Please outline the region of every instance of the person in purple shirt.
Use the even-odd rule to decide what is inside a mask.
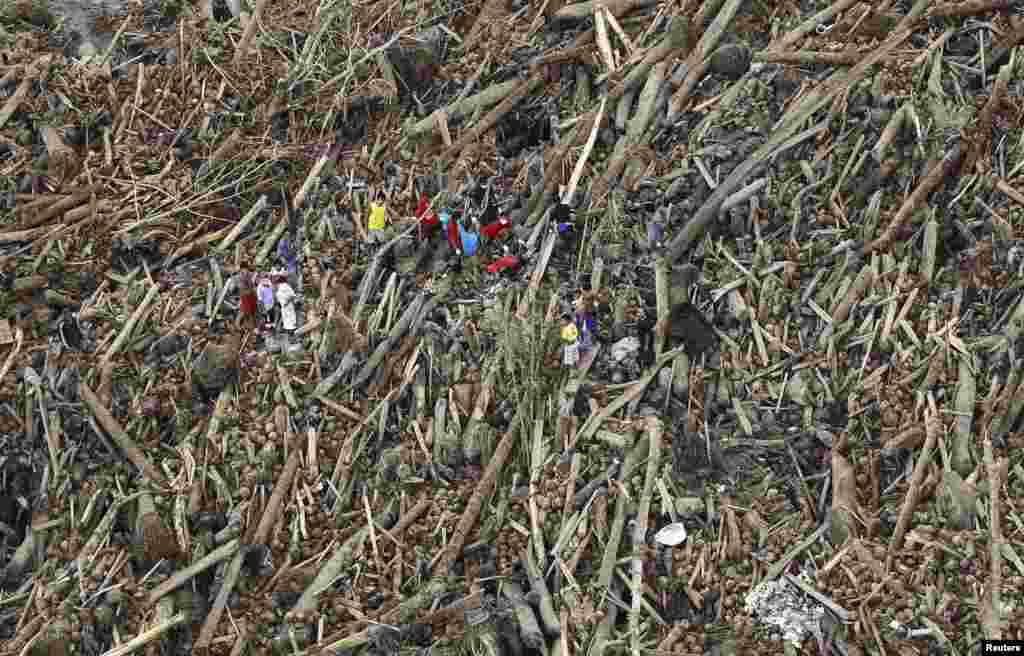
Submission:
[[[593,338],[596,326],[593,316],[593,303],[587,294],[583,294],[577,299],[576,304],[575,322],[579,335],[579,339],[581,351],[587,351],[593,346]]]

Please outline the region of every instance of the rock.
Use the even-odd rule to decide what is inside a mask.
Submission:
[[[187,347],[187,338],[180,335],[171,335],[157,342],[155,348],[161,357],[171,357],[182,350]]]
[[[675,344],[684,343],[688,355],[695,357],[713,350],[717,347],[717,337],[711,325],[697,308],[686,301],[673,306],[670,316],[669,336]]]
[[[239,4],[237,0],[212,0],[209,5],[212,18],[218,22],[225,22],[238,15],[239,11]]]
[[[750,67],[752,56],[750,50],[743,44],[729,44],[721,47],[712,54],[709,69],[712,73],[735,80],[743,76]]]
[[[232,335],[225,339],[222,345],[208,345],[193,364],[193,382],[202,394],[209,398],[215,397],[229,384],[237,379],[239,360],[239,337]]]

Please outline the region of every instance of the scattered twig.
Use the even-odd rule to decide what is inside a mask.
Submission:
[[[120,646],[105,652],[102,656],[124,656],[133,652],[140,648],[145,646],[159,638],[176,627],[185,623],[189,617],[188,612],[181,611],[171,617],[158,622],[155,626],[140,633],[134,638]]]
[[[608,537],[597,580],[597,589],[606,594],[610,593],[615,567],[618,560],[618,553],[625,524],[625,516],[630,500],[627,494],[617,494],[616,499],[615,514],[608,532]],[[617,478],[619,482],[631,480],[635,469],[648,455],[649,441],[646,435],[637,440],[632,450],[628,453]],[[610,637],[611,622],[603,622],[594,636],[590,656],[603,656]],[[608,604],[608,615],[615,613],[617,607],[609,599]]]
[[[49,66],[53,58],[53,55],[44,55],[31,64],[24,67],[22,81],[0,110],[0,128],[2,128],[16,111],[27,96],[32,84]]]
[[[928,392],[928,403],[925,414],[926,441],[917,459],[911,480],[908,486],[903,505],[891,540],[888,547],[885,568],[887,572],[891,571],[892,563],[896,553],[901,547],[920,494],[920,489],[930,462],[933,449],[938,439],[942,426],[933,394]]]
[[[518,583],[507,579],[502,585],[502,591],[511,604],[517,621],[523,645],[534,650],[542,649],[545,645],[545,639],[532,607],[526,600]]]
[[[786,581],[800,589],[805,594],[811,597],[816,601],[824,606],[842,622],[845,623],[852,619],[853,614],[840,606],[827,596],[822,594],[799,578],[786,573],[784,577]]]
[[[316,608],[319,595],[331,586],[347,566],[351,564],[363,547],[366,540],[369,536],[371,525],[367,523],[350,536],[321,567],[315,578],[305,589],[290,612],[293,614],[297,612],[311,610]],[[397,500],[393,499],[387,506],[383,514],[387,515],[397,508]],[[374,521],[371,516],[368,521]]]
[[[1024,207],[1024,194],[1008,184],[1005,180],[997,179],[995,182],[995,187],[1013,200],[1022,207]]]
[[[794,29],[790,30],[776,42],[770,43],[766,49],[767,52],[781,51],[793,45],[806,36],[814,32],[820,25],[830,23],[833,17],[858,4],[859,0],[837,0],[836,2],[807,19]]]
[[[537,561],[533,549],[527,548],[524,553],[523,560],[532,591],[538,595],[540,599],[538,606],[538,615],[545,634],[553,639],[561,634],[561,623],[555,612],[552,597],[542,573],[542,567]]]
[[[946,179],[953,176],[960,167],[962,158],[964,154],[964,148],[960,143],[940,161],[935,163],[911,194],[904,202],[889,224],[885,232],[875,240],[864,246],[863,251],[865,255],[888,248],[898,235],[902,226],[931,193]]]
[[[1006,10],[1012,8],[1015,0],[967,0],[963,2],[948,2],[930,9],[927,13],[929,18],[938,18],[966,16],[1000,10]]]
[[[0,381],[1,383],[13,365],[14,362],[21,350],[24,336],[24,332],[21,328],[17,328],[15,332],[15,343],[7,357],[2,367],[0,367]]]
[[[39,227],[55,217],[59,216],[89,200],[93,193],[99,193],[102,189],[99,185],[94,185],[75,192],[52,203],[44,210],[30,219],[26,217],[35,209],[29,205],[17,207],[16,211],[26,218],[20,228],[26,230]]]
[[[156,285],[151,285],[145,297],[126,322],[112,344],[101,359],[99,364],[101,367],[109,363],[114,356],[118,354],[134,331],[136,325],[149,309],[149,307],[154,301],[159,294],[159,287]]]
[[[545,242],[539,258],[531,277],[527,292],[517,311],[517,317],[521,320],[525,320],[542,280],[555,245],[557,233],[553,230],[548,236]],[[600,107],[592,125],[589,137],[583,151],[578,159],[569,183],[562,198],[562,203],[571,203],[573,197],[587,160],[592,152],[605,111],[606,101],[602,100]]]

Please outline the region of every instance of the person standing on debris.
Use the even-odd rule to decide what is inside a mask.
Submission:
[[[268,331],[272,328],[276,320],[274,313],[275,304],[274,289],[271,279],[267,277],[263,277],[259,281],[256,292],[260,313],[263,317],[263,330]]]
[[[276,271],[274,277],[275,289],[274,293],[279,309],[282,328],[286,333],[290,333],[296,329],[297,325],[297,317],[295,309],[296,293],[287,280],[287,275],[282,271]]]
[[[479,228],[475,225],[475,221],[471,219],[464,219],[459,226],[459,239],[465,255],[471,257],[477,254],[479,243]]]
[[[302,238],[300,233],[297,237],[289,236],[285,236],[278,242],[277,259],[278,264],[286,270],[289,284],[300,289],[302,288],[302,279],[298,256],[302,247],[301,242]]]
[[[252,274],[244,270],[238,273],[238,284],[240,295],[239,322],[251,323],[255,327],[256,323],[257,303],[257,295],[253,280]]]
[[[564,231],[564,227],[572,226],[573,214],[572,209],[567,203],[559,202],[554,208],[551,215],[552,221],[560,233]]]
[[[471,274],[475,280],[479,278],[479,262],[478,251],[480,238],[479,229],[475,219],[464,218],[459,227],[460,235],[460,242],[462,246],[464,255],[468,260]]]
[[[440,226],[440,220],[430,207],[430,201],[426,194],[421,194],[418,206],[416,212],[416,217],[419,223],[418,233],[421,241],[429,239],[435,227]]]
[[[650,221],[647,226],[647,248],[651,250],[661,250],[663,246],[664,234],[664,229],[661,223],[656,221]]]
[[[576,325],[566,313],[563,317],[564,324],[561,330],[561,338],[564,344],[563,349],[563,364],[567,367],[576,367],[579,361],[580,350],[579,333]]]
[[[385,200],[383,191],[379,189],[375,193],[373,200],[370,205],[370,210],[368,226],[370,239],[373,241],[379,238],[387,223]]]
[[[556,235],[556,243],[560,249],[573,246],[576,241],[577,233],[572,210],[566,203],[559,203],[553,210],[551,215],[552,225],[552,229]]]
[[[448,243],[452,250],[461,254],[463,250],[460,235],[461,213],[457,212],[453,215],[446,211],[442,215],[442,223],[444,226]]]
[[[576,312],[575,319],[575,325],[580,336],[580,345],[583,352],[589,351],[593,345],[593,341],[595,325],[593,314],[593,309],[594,303],[589,293],[583,292],[575,303]]]
[[[460,237],[460,215],[456,212],[454,216],[447,210],[443,210],[440,215],[440,222],[444,231],[450,251],[448,258],[455,258],[447,260],[455,273],[461,273],[462,267],[463,250]]]

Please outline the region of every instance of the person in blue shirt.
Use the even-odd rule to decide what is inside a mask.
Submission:
[[[480,240],[479,229],[476,229],[475,221],[465,220],[459,226],[461,244],[464,255],[469,256],[476,256]]]

